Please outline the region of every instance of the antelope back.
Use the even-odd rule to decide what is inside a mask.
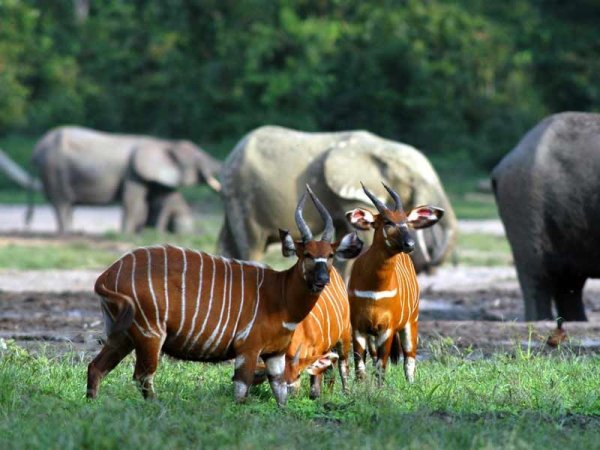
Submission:
[[[265,275],[273,271],[260,264],[233,260],[172,246],[158,246],[137,249],[125,255],[106,271],[103,281],[105,287],[128,298],[134,310],[134,316],[130,331],[145,336],[165,337],[164,351],[170,354],[188,359],[225,359],[232,356],[232,345],[247,338],[253,328],[261,306],[266,301],[264,285]],[[114,303],[106,302],[105,307],[114,314]]]

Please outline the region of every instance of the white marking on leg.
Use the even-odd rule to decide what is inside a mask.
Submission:
[[[285,367],[285,355],[277,355],[279,356],[274,356],[267,359],[266,364],[268,374],[272,376],[280,376],[284,373]]]
[[[245,399],[248,391],[248,385],[242,381],[236,380],[234,382],[234,396],[236,401],[241,401],[239,400]]]
[[[294,331],[296,328],[298,324],[299,323],[287,322],[283,321],[282,324],[283,328],[288,329],[286,330]]]
[[[414,381],[414,376],[415,372],[416,362],[415,358],[411,357],[407,357],[404,364],[405,374],[406,378],[409,383],[413,383]]]
[[[412,344],[411,327],[408,323],[400,332],[402,346],[404,353],[413,351]]]
[[[356,341],[362,348],[366,350],[367,348],[367,340],[366,336],[357,331],[354,332],[354,337]]]
[[[241,355],[238,355],[235,359],[235,365],[234,367],[236,370],[243,366],[245,362],[245,356]]]
[[[378,339],[377,337],[376,345],[378,348],[382,346],[388,339],[390,337],[392,330],[390,329],[388,329],[384,332],[379,334]]]
[[[364,372],[366,368],[365,365],[364,361],[361,358],[358,363],[358,369],[360,372]]]

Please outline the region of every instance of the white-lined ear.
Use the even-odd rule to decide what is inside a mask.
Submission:
[[[369,211],[365,209],[357,208],[345,213],[347,219],[353,227],[359,230],[368,230],[375,220],[373,214]]]
[[[361,253],[363,246],[363,242],[358,236],[355,231],[346,235],[340,240],[338,244],[334,244],[334,248],[336,246],[335,255],[338,260],[345,260],[352,259],[356,257]]]
[[[442,217],[444,213],[444,209],[428,205],[423,205],[415,208],[410,212],[408,216],[407,221],[414,229],[420,229],[429,227],[433,225],[439,221]]]
[[[296,247],[293,239],[288,231],[289,230],[285,230],[279,229],[280,238],[282,243],[282,253],[284,257],[290,257],[296,255]]]
[[[320,358],[306,369],[306,372],[311,375],[318,375],[322,373],[329,367],[336,363],[339,358],[338,354],[334,352],[330,352]]]

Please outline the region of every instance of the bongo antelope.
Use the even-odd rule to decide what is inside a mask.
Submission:
[[[286,365],[284,377],[288,385],[288,393],[293,393],[299,390],[302,373],[306,371],[310,376],[310,397],[314,399],[320,396],[323,373],[332,367],[339,360],[339,369],[343,391],[347,389],[348,371],[348,359],[351,343],[350,311],[346,287],[340,274],[333,268],[330,273],[330,282],[320,295],[317,302],[307,317],[297,325],[289,347],[286,352]],[[264,367],[257,372],[254,383],[258,384],[265,380]],[[335,348],[337,352],[330,351]]]
[[[303,240],[295,242],[287,231],[280,231],[284,254],[296,254],[298,260],[290,269],[279,272],[255,263],[227,259],[192,250],[169,246],[139,248],[123,256],[98,277],[95,286],[96,292],[102,297],[101,304],[104,313],[107,342],[88,368],[87,396],[93,398],[103,377],[134,349],[136,356],[134,378],[139,384],[144,397],[154,397],[153,377],[157,368],[160,352],[185,360],[216,362],[235,358],[234,393],[236,402],[244,402],[253,379],[258,357],[264,361],[272,390],[278,405],[286,404],[287,388],[284,380],[285,354],[295,328],[312,310],[329,281],[334,254],[352,257],[361,252],[356,239],[351,234],[332,244],[333,227],[332,219],[319,200],[307,189],[326,226],[321,241],[314,240],[302,215],[306,194],[299,200],[295,216]]]
[[[406,378],[411,384],[414,380],[417,344],[419,304],[419,288],[414,267],[409,254],[414,250],[415,242],[409,230],[429,227],[436,223],[443,215],[444,210],[431,206],[420,206],[415,208],[407,215],[404,211],[399,195],[385,184],[384,186],[395,202],[394,209],[389,209],[363,185],[363,190],[377,208],[378,214],[374,215],[366,209],[354,209],[346,214],[349,221],[356,229],[367,230],[373,227],[374,233],[373,243],[354,263],[349,282],[349,294],[356,376],[360,379],[365,375],[365,355],[367,346],[372,342],[376,350],[376,366],[378,381],[382,383],[388,359],[391,355],[393,361],[398,359],[401,345],[404,355],[404,370]]]

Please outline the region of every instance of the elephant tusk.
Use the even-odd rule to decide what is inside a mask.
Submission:
[[[213,189],[217,192],[220,192],[222,188],[221,184],[216,178],[212,177],[208,177],[206,183]]]

